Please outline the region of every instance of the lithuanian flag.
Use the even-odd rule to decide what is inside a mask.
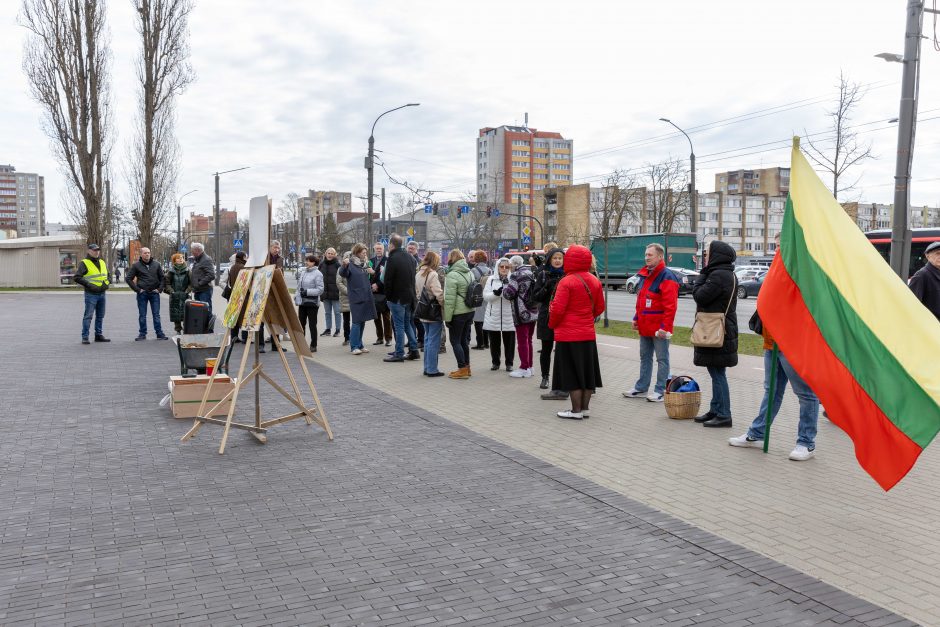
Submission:
[[[832,196],[800,151],[797,137],[792,150],[790,188],[781,235],[781,248],[762,286],[757,305],[761,319],[795,369],[816,392],[832,420],[852,438],[859,463],[886,492],[905,476],[940,428],[940,326],[935,318],[912,294]]]

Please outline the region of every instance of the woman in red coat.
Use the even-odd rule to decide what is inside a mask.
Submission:
[[[580,420],[589,417],[590,399],[596,388],[602,387],[594,324],[595,320],[606,309],[601,283],[590,271],[592,264],[592,254],[585,246],[573,245],[565,253],[565,276],[558,284],[549,311],[549,327],[554,330],[555,346],[555,367],[553,373],[552,389],[568,392],[572,406],[571,410],[556,413],[561,418]]]

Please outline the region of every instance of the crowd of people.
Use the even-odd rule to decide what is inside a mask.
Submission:
[[[486,251],[450,251],[445,262],[432,250],[419,257],[417,245],[394,233],[389,239],[387,255],[383,243],[374,244],[371,259],[366,245],[358,243],[340,257],[329,247],[322,256],[307,254],[296,276],[295,302],[303,331],[310,336],[310,350],[316,352],[318,337],[343,337],[343,343],[355,357],[370,353],[364,338],[367,323],[374,323],[376,338],[371,346],[393,347],[382,359],[389,364],[421,360],[423,376],[466,380],[472,378],[472,350],[489,350],[491,372],[504,368],[510,378],[533,378],[537,338],[541,399],[570,401],[570,409],[557,412],[560,418],[579,420],[589,418],[591,397],[602,384],[594,324],[605,309],[604,293],[595,271],[591,251],[577,244],[564,249],[550,241],[540,255],[500,257],[491,266]],[[712,386],[708,410],[693,419],[706,428],[731,428],[733,424],[727,369],[738,364],[737,281],[734,272],[736,253],[727,243],[715,239],[705,246],[703,268],[692,289],[697,314],[716,314],[721,321],[722,338],[717,345],[694,345],[694,365],[706,368]],[[679,293],[679,278],[666,266],[663,246],[654,243],[646,248],[632,325],[639,335],[640,372],[631,390],[622,393],[625,398],[663,402],[671,376],[669,352]],[[171,267],[166,272],[145,247],[124,278],[137,295],[139,340],[146,340],[148,308],[157,340],[165,340],[160,318],[160,292],[169,294],[170,317],[177,333],[182,332],[185,301],[191,298],[211,306],[215,266],[200,243],[193,243],[191,265],[182,254],[173,255]],[[796,445],[789,458],[798,462],[814,457],[820,401],[781,352],[755,312],[748,326],[764,337],[764,393],[760,408],[746,433],[728,440],[735,447],[761,447],[767,423],[778,414],[788,384],[799,399],[799,423]],[[86,291],[81,343],[89,344],[93,318],[95,342],[111,342],[102,334],[109,275],[98,245],[92,243],[74,278]],[[927,264],[909,282],[916,296],[940,319],[940,242],[926,249]],[[233,286],[247,258],[243,252],[234,254],[223,297]],[[280,243],[273,240],[265,263],[283,269]],[[438,367],[448,339],[456,368],[446,373]],[[317,333],[319,307],[324,309],[324,331]],[[263,324],[257,338],[263,352],[265,343]],[[247,338],[232,329],[233,343]]]

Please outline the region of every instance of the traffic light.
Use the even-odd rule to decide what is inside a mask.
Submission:
[[[492,216],[492,209],[491,207],[487,207],[485,211],[486,217],[489,218]]]
[[[116,252],[118,256],[118,260],[122,262],[126,261],[126,257],[124,248],[120,248],[116,250]]]
[[[439,215],[439,207],[437,203],[434,203],[433,206],[433,215]]]
[[[525,244],[523,248],[524,252],[528,252],[530,248],[530,246]]]

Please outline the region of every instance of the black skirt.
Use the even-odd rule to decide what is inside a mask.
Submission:
[[[568,392],[581,389],[592,390],[602,387],[602,382],[597,349],[595,340],[588,341],[568,342],[556,341],[552,382],[552,389]]]

